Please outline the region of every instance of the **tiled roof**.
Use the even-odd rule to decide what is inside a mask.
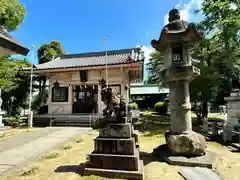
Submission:
[[[88,53],[76,54],[63,55],[49,62],[42,64],[36,65],[37,70],[38,69],[53,69],[66,68],[83,67],[98,66],[102,66],[106,64],[106,61],[108,65],[123,64],[131,63],[144,60],[144,56],[142,50],[141,52],[141,48],[130,48],[132,49],[127,49],[115,50],[104,52],[106,51]]]
[[[9,49],[11,52],[11,54],[18,54],[27,55],[29,51],[28,49],[23,46],[20,42],[11,36],[6,32],[0,28],[0,47],[2,47],[6,49]]]

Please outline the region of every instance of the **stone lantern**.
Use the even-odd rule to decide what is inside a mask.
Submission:
[[[189,83],[195,76],[200,74],[200,70],[192,65],[189,48],[203,38],[200,32],[198,32],[194,24],[180,19],[179,11],[176,9],[172,9],[169,13],[169,23],[165,25],[161,32],[159,40],[152,40],[151,45],[158,51],[164,54],[164,69],[162,73],[163,80],[168,84],[170,93],[169,94],[169,99],[171,106],[170,111],[171,129],[165,133],[165,137],[168,147],[172,153],[177,154],[194,156],[201,155],[205,155],[206,143],[205,138],[201,135],[197,133],[192,131],[191,108],[189,90]]]

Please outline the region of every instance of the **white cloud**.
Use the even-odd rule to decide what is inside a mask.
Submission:
[[[185,4],[183,6],[180,0],[180,4],[178,4],[174,7],[179,9],[180,13],[181,20],[191,20],[192,11],[200,8],[201,6],[202,0],[190,0],[188,4]],[[164,25],[168,24],[168,12],[164,17]]]
[[[155,51],[154,50],[151,46],[142,46],[142,48],[143,52],[144,50],[145,62],[143,63],[147,64],[149,62],[150,54]],[[135,46],[137,47],[141,47],[140,45]]]

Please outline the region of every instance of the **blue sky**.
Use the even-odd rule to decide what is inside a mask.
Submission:
[[[159,39],[160,30],[166,21],[168,12],[171,8],[175,7],[179,8],[183,19],[190,20],[199,20],[199,16],[197,16],[192,13],[199,5],[200,0],[170,0],[166,1],[158,0],[70,0],[66,1],[62,0],[20,0],[25,7],[27,12],[24,22],[20,25],[19,29],[12,33],[10,33],[27,47],[31,49],[31,45],[35,45],[35,50],[44,43],[49,42],[52,40],[59,40],[67,53],[78,53],[95,51],[99,51],[103,50],[103,41],[104,37],[108,37],[108,50],[135,47],[138,45],[143,45],[147,55],[151,50],[150,43],[151,39]],[[33,57],[30,52],[27,58],[32,62],[37,63],[36,53]]]

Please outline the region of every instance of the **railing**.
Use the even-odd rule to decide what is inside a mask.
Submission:
[[[58,118],[53,118],[53,116],[52,115],[57,113],[60,109],[64,107],[62,104],[61,106],[60,106],[52,113],[51,114],[50,121],[50,125],[49,126],[51,127],[53,122]]]
[[[89,127],[91,127],[93,123],[99,119],[99,114],[97,113],[95,113],[95,111],[98,106],[97,102],[93,109],[90,116]]]

